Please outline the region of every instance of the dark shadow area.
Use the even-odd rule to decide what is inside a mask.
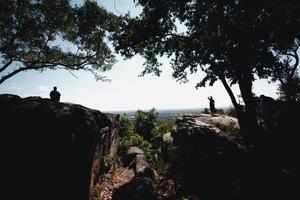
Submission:
[[[4,180],[5,186],[13,191],[8,192],[14,197],[8,199],[71,199],[88,200],[91,177],[96,177],[95,173],[99,173],[101,169],[96,166],[100,165],[101,157],[110,151],[110,139],[114,117],[99,112],[79,105],[53,102],[48,99],[43,99],[39,97],[30,97],[23,99],[14,95],[0,95],[1,123],[1,130],[2,140],[6,145],[1,147],[4,154],[3,166],[6,177]],[[109,132],[100,134],[103,127],[108,127]],[[103,153],[95,155],[96,148]],[[71,147],[69,144],[70,137],[72,137]],[[102,138],[106,138],[105,143]]]
[[[300,103],[289,103],[276,101],[276,107],[271,107],[273,112],[267,112],[268,115],[260,114],[260,131],[257,135],[255,145],[248,147],[236,140],[232,140],[219,134],[193,120],[198,116],[187,117],[183,117],[182,121],[178,121],[171,134],[174,139],[175,152],[173,152],[172,165],[169,176],[174,179],[177,193],[174,197],[180,199],[179,197],[194,194],[200,199],[208,199],[212,200],[223,199],[237,199],[241,200],[254,199],[299,199],[297,179],[297,174],[299,174],[299,153],[298,118],[296,117],[300,111]],[[264,119],[270,122],[266,128]]]
[[[137,177],[128,183],[115,190],[112,196],[112,200],[142,200],[140,199],[147,200],[156,200],[157,198],[156,194],[154,192],[153,184],[151,179],[147,178],[141,178]]]

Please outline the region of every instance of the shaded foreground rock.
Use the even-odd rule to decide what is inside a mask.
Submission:
[[[130,167],[134,169],[135,175],[140,176],[142,176],[152,178],[153,174],[154,173],[150,174],[148,173],[152,171],[150,163],[147,160],[146,156],[143,150],[137,147],[130,147],[127,151],[127,162],[129,166]]]
[[[172,177],[174,177],[176,190],[181,196],[193,194],[204,200],[231,199],[243,200],[248,199],[286,199],[290,200],[299,198],[298,185],[296,182],[299,171],[299,140],[297,139],[297,128],[298,123],[294,115],[300,112],[298,104],[291,107],[287,106],[283,106],[271,116],[271,123],[266,129],[262,128],[258,135],[256,144],[246,149],[235,132],[234,124],[230,122],[230,129],[222,123],[227,121],[222,120],[222,116],[214,117],[210,117],[206,115],[186,115],[177,121],[172,131],[171,135],[174,140],[175,152],[175,159],[171,160],[173,165],[170,171]]]
[[[92,192],[92,196],[91,200],[111,200],[112,198],[112,194],[115,189],[131,181],[134,176],[134,173],[132,169],[125,168],[123,167],[117,166],[115,170],[110,173],[107,173],[100,176],[98,183],[94,188]]]
[[[134,178],[129,182],[116,189],[113,193],[112,198],[114,200],[142,200],[140,199],[147,200],[157,200],[157,194],[155,193],[154,182],[155,176],[154,171],[151,167],[150,163],[147,160],[144,151],[137,147],[130,147],[127,151],[127,162],[129,165],[129,167],[134,169]]]
[[[136,177],[133,180],[114,191],[112,196],[112,200],[155,200],[158,198],[157,197],[154,191],[153,182],[150,178],[146,178]]]
[[[6,153],[4,165],[10,173],[6,183],[8,187],[15,188],[15,183],[22,183],[22,186],[17,186],[18,193],[13,193],[17,199],[19,194],[21,199],[54,199],[76,199],[85,200],[89,199],[89,190],[93,187],[101,172],[101,164],[104,157],[110,157],[112,160],[116,154],[118,142],[118,115],[106,114],[79,105],[67,103],[52,102],[48,99],[36,97],[21,98],[15,95],[0,95],[1,125],[1,131],[2,139],[8,146],[5,150]],[[69,144],[70,135],[72,137],[71,150]]]
[[[183,195],[192,194],[196,194],[205,199],[218,199],[222,197],[224,199],[233,199],[237,198],[239,186],[239,164],[242,153],[244,150],[243,146],[237,142],[236,134],[233,132],[224,132],[215,125],[218,124],[224,127],[229,125],[233,127],[235,132],[236,125],[236,121],[232,120],[225,116],[212,117],[207,115],[185,115],[180,119],[178,119],[171,133],[176,149],[175,154],[176,154],[171,171],[171,175],[175,180],[177,191]]]

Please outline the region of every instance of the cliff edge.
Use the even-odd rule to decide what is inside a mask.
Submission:
[[[8,177],[5,181],[7,188],[17,192],[10,193],[11,196],[34,199],[76,199],[85,200],[89,199],[89,192],[94,186],[103,170],[103,160],[113,160],[116,155],[118,143],[118,136],[119,116],[98,111],[76,104],[57,102],[53,102],[48,99],[37,97],[20,98],[19,96],[7,94],[1,94],[0,99],[1,121],[1,130],[2,140],[6,145],[1,147],[4,154],[4,160],[3,165]],[[71,148],[69,141],[71,136],[72,138]]]

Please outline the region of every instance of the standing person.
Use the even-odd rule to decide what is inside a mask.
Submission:
[[[57,87],[55,86],[54,86],[52,91],[50,93],[50,99],[54,102],[59,102],[60,100],[60,98],[61,94],[57,91]]]
[[[213,98],[212,97],[211,95],[209,98],[208,96],[208,98],[210,102],[209,103],[211,115],[213,115],[216,111],[215,106],[215,102]]]

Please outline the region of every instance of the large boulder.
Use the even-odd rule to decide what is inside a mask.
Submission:
[[[143,150],[137,147],[131,146],[133,147],[130,147],[127,151],[127,156],[131,156],[132,155],[136,156],[138,154],[145,154]]]
[[[266,132],[260,132],[259,141],[253,146],[245,148],[242,143],[236,132],[237,126],[234,124],[236,120],[224,116],[192,115],[186,115],[177,121],[172,131],[171,135],[174,140],[175,157],[171,170],[171,176],[174,177],[177,190],[183,193],[189,194],[193,193],[204,199],[216,200],[219,199],[272,199],[276,198],[285,199],[294,199],[299,198],[299,193],[297,189],[296,178],[299,173],[299,146],[297,137],[297,128],[298,122],[296,116],[300,111],[300,107],[299,103],[288,104],[284,103],[274,102],[270,99],[266,99],[260,106],[262,119],[270,122]],[[268,102],[277,104],[278,108],[274,110],[272,105],[268,105]]]
[[[19,195],[22,199],[78,199],[85,200],[89,199],[89,191],[95,184],[101,172],[101,163],[104,157],[109,157],[113,159],[117,152],[118,140],[118,115],[107,114],[75,104],[67,103],[53,102],[48,99],[37,97],[20,98],[19,96],[6,94],[1,94],[0,99],[1,121],[1,131],[2,139],[7,145],[3,151],[6,155],[4,158],[3,165],[10,173],[6,185],[19,191],[16,193],[11,193],[16,199]],[[72,143],[67,142],[72,136]]]
[[[156,200],[157,196],[155,193],[154,183],[155,179],[155,173],[150,164],[147,160],[146,156],[143,150],[137,147],[132,146],[128,149],[126,154],[129,165],[129,167],[134,169],[134,178],[128,183],[117,188],[113,192],[112,199],[115,200],[129,200],[127,199],[134,200]]]
[[[178,119],[173,127],[171,135],[175,143],[182,145],[186,143],[190,148],[194,145],[198,148],[206,149],[208,148],[212,149],[217,148],[222,148],[227,146],[230,148],[241,148],[240,144],[237,142],[238,140],[236,132],[239,128],[237,120],[234,118],[226,116],[213,116],[213,117],[206,115],[184,115]],[[225,127],[231,127],[226,129]]]
[[[153,172],[153,171],[150,164],[147,160],[146,156],[143,150],[137,147],[131,146],[127,151],[127,155],[126,153],[127,159],[127,165],[129,162],[129,167],[134,169],[135,175],[138,176],[153,178],[153,173],[150,173],[150,176],[149,173],[149,172]]]
[[[176,183],[179,191],[188,194],[197,194],[204,199],[220,199],[221,197],[225,199],[233,199],[235,196],[239,181],[238,170],[241,154],[244,150],[243,146],[237,142],[238,140],[236,137],[235,128],[238,128],[236,120],[225,116],[192,115],[184,115],[177,120],[175,125],[172,130],[171,135],[174,140],[175,152],[174,160],[171,170],[171,176],[174,177]],[[227,126],[233,127],[232,133],[229,128],[226,133],[223,129]]]
[[[173,142],[173,138],[171,136],[171,132],[169,132],[164,134],[163,133],[162,140],[162,141],[166,143],[167,144],[172,144]]]

